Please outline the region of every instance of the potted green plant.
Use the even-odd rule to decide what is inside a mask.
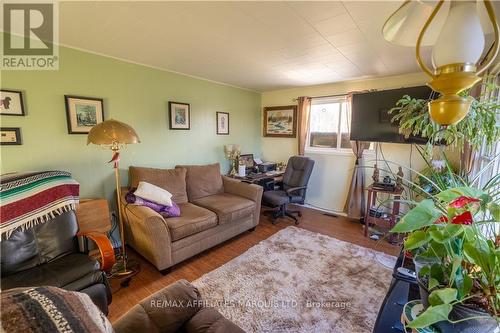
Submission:
[[[412,252],[416,260],[422,260],[427,263],[419,270],[418,277],[420,287],[424,292],[422,301],[427,308],[407,325],[412,328],[422,328],[435,324],[442,327],[452,325],[455,331],[465,332],[468,326],[481,327],[480,332],[492,332],[500,328],[500,208],[498,202],[500,194],[500,175],[496,175],[481,189],[466,184],[447,189],[442,189],[436,194],[428,193],[426,199],[419,202],[403,216],[401,220],[391,231],[398,233],[409,233],[404,243],[404,250]],[[452,183],[456,185],[464,181],[458,180]]]
[[[428,111],[428,104],[429,100],[417,99],[407,95],[403,96],[397,103],[395,107],[388,111],[393,115],[391,122],[399,124],[399,132],[407,137],[410,135],[419,135],[429,140],[427,146],[430,151],[434,143],[442,143],[453,146],[462,150],[465,145],[469,145],[474,149],[478,149],[481,145],[485,144],[489,147],[500,140],[500,128],[497,123],[500,106],[497,99],[486,98],[491,91],[500,88],[496,85],[491,83],[489,84],[484,84],[484,93],[476,98],[471,95],[471,90],[467,90],[461,93],[462,96],[467,97],[472,100],[470,111],[464,119],[457,124],[444,127],[442,127],[432,121]]]

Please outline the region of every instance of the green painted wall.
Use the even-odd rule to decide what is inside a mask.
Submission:
[[[128,165],[171,168],[177,164],[196,164],[220,162],[226,172],[228,163],[224,158],[223,145],[229,143],[237,143],[241,145],[243,152],[251,152],[260,157],[261,151],[260,118],[261,94],[193,78],[75,50],[60,47],[60,69],[56,71],[1,71],[1,87],[6,89],[23,90],[27,117],[0,116],[2,127],[21,127],[23,146],[1,146],[1,173],[17,171],[57,169],[70,171],[81,185],[81,197],[113,197],[114,183],[112,165],[106,163],[111,157],[110,151],[93,145],[86,146],[86,135],[67,135],[66,115],[64,101],[64,94],[104,98],[105,119],[113,118],[127,123],[135,128],[141,140],[140,144],[130,145],[123,151],[120,168],[123,185],[128,183]],[[168,130],[168,100],[191,104],[191,131]],[[216,135],[216,111],[230,112],[230,135]]]

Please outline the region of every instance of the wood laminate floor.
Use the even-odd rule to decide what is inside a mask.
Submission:
[[[259,224],[253,232],[246,232],[177,265],[173,269],[168,275],[162,275],[156,268],[130,248],[127,249],[129,257],[140,262],[141,270],[139,274],[133,278],[128,287],[121,288],[118,280],[111,280],[111,285],[114,292],[112,304],[110,305],[108,318],[113,322],[141,300],[168,285],[180,279],[192,281],[209,272],[221,266],[230,260],[240,255],[253,246],[282,229],[295,224],[289,218],[279,220],[278,224],[273,225],[269,217],[261,213],[261,219]],[[399,251],[399,247],[390,244],[383,240],[376,241],[363,237],[363,226],[357,222],[341,216],[335,217],[326,215],[322,212],[307,208],[299,208],[304,214],[298,227],[331,236],[338,239],[356,244],[390,254],[397,255]]]

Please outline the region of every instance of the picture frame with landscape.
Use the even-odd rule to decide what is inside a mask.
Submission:
[[[168,102],[169,114],[169,128],[173,130],[190,130],[190,104],[170,101]]]
[[[294,138],[296,137],[297,121],[297,105],[290,105],[286,106],[266,107],[264,109],[264,123],[263,125],[264,133],[263,133],[265,137],[277,137]]]
[[[67,118],[68,134],[88,134],[91,128],[104,121],[104,116],[103,99],[99,98],[65,95],[66,114]]]

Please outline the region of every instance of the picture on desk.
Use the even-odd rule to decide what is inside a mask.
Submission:
[[[288,137],[292,138],[296,136],[297,119],[297,106],[293,105],[288,106],[270,107],[264,108],[264,136],[271,137]]]
[[[239,156],[239,164],[241,165],[245,165],[247,169],[253,168],[254,166],[254,161],[253,154],[244,154]]]

